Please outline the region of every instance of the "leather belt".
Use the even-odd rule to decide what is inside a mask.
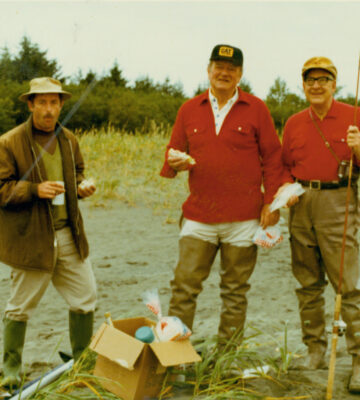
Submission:
[[[309,180],[311,181],[302,180],[295,178],[295,181],[300,183],[303,187],[308,187],[312,190],[326,190],[337,189],[343,187],[347,187],[348,183],[348,182],[349,181],[345,180],[330,182],[322,182],[319,180]],[[352,181],[351,184],[352,186],[356,184],[356,181]]]

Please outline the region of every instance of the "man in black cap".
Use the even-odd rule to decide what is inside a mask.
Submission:
[[[251,240],[259,225],[265,228],[278,222],[279,212],[270,213],[269,206],[282,180],[281,147],[269,112],[262,100],[241,90],[238,86],[242,75],[243,55],[239,48],[228,45],[216,45],[212,51],[208,68],[210,90],[188,101],[180,108],[166,153],[166,159],[161,172],[162,177],[174,178],[179,171],[189,170],[190,195],[183,205],[183,218],[180,236],[180,254],[174,278],[171,282],[172,292],[169,315],[177,316],[192,329],[197,297],[202,289],[202,283],[208,276],[219,247],[221,252],[221,288],[222,308],[218,334],[220,339],[227,340],[244,329],[247,304],[246,293],[250,287],[248,281],[255,267],[257,249]],[[264,194],[260,187],[264,184]]]

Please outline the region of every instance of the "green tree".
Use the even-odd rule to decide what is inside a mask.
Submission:
[[[40,76],[49,76],[60,79],[60,68],[58,65],[56,60],[48,60],[46,56],[47,51],[41,51],[38,45],[32,43],[25,35],[20,43],[20,50],[18,55],[12,61],[11,67],[13,71],[12,73],[13,79],[21,83]]]
[[[355,96],[354,96],[350,94],[346,95],[348,96],[342,97],[336,97],[336,101],[337,99],[338,101],[346,103],[350,105],[355,105]]]
[[[10,53],[8,48],[5,46],[2,50],[0,58],[0,77],[1,81],[15,80],[15,72],[13,66],[13,60]]]
[[[139,78],[135,80],[135,84],[133,88],[133,89],[135,92],[139,91],[143,92],[148,93],[156,91],[156,86],[153,81],[152,79],[151,79],[147,76],[143,77],[139,77]]]
[[[96,73],[91,70],[89,70],[85,77],[80,79],[80,84],[91,84],[94,80],[98,80],[97,79]]]
[[[241,80],[239,86],[242,90],[248,93],[253,94],[253,91],[250,82],[244,78],[242,79]]]
[[[194,97],[195,96],[199,95],[204,92],[209,88],[209,84],[208,82],[204,82],[204,83],[199,84],[197,88],[194,93]]]
[[[285,81],[278,77],[275,81],[273,85],[270,89],[265,101],[269,109],[273,119],[274,123],[279,135],[282,135],[282,133],[285,123],[290,116],[306,107],[306,100],[295,94],[290,92]]]
[[[164,94],[176,97],[184,98],[183,87],[181,83],[171,84],[170,81],[169,77],[166,77],[163,83],[160,83],[156,85],[156,90]]]
[[[117,62],[115,62],[112,68],[109,72],[109,75],[101,79],[101,83],[109,84],[113,84],[117,87],[126,87],[128,83],[128,81],[122,76],[122,72],[119,68]]]

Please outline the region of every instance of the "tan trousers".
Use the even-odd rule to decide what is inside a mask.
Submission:
[[[74,244],[70,228],[67,227],[56,231],[56,235],[58,244],[56,258],[56,265],[52,274],[39,271],[28,271],[13,268],[11,274],[11,286],[10,297],[6,306],[5,313],[6,318],[19,321],[27,321],[31,316],[45,292],[51,280],[58,293],[62,296],[69,306],[71,311],[79,313],[87,313],[95,310],[96,298],[96,286],[94,274],[89,260],[82,261]]]
[[[304,343],[310,348],[314,346],[321,346],[326,347],[327,341],[325,330],[325,303],[323,295],[328,278],[336,292],[338,291],[340,261],[345,214],[346,188],[331,190],[308,190],[300,197],[300,201],[290,209],[289,227],[292,255],[292,264],[293,274],[302,287],[296,290],[298,298]],[[346,336],[348,352],[352,354],[360,354],[360,291],[357,285],[359,273],[357,231],[358,223],[358,203],[356,189],[352,189],[348,220],[342,289],[342,302],[341,315],[347,326]]]
[[[208,277],[219,246],[206,241],[184,235],[179,242],[179,260],[171,283],[172,295],[170,302],[169,315],[178,316],[191,330],[195,314],[197,297],[202,290],[202,283]],[[246,293],[250,287],[248,281],[255,267],[257,251],[256,246],[244,247],[239,247],[228,244],[220,243],[221,257],[221,281],[220,285],[222,302],[222,307],[218,334],[220,338],[230,339],[234,333],[243,330],[245,321],[247,304]]]

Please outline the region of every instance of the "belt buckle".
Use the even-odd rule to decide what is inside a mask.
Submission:
[[[313,190],[320,190],[321,188],[321,181],[319,180],[311,180],[309,186],[310,189]]]

